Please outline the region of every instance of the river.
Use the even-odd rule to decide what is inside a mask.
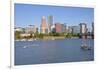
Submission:
[[[37,64],[52,63],[70,62],[86,61],[93,61],[94,59],[94,40],[92,39],[87,39],[86,41],[87,45],[91,46],[93,48],[90,50],[84,50],[80,48],[82,47],[80,47],[82,44],[82,39],[61,39],[57,40],[42,40],[26,41],[15,41],[15,65],[22,65]]]

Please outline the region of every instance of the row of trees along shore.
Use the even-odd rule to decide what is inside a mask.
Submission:
[[[59,33],[53,32],[45,34],[36,32],[37,33],[30,33],[30,35],[28,36],[21,37],[23,36],[19,35],[23,33],[19,31],[16,31],[15,34],[15,39],[29,39],[33,38],[34,40],[34,38],[39,39],[44,39],[46,36],[48,38],[55,37],[53,38],[57,37],[55,38],[60,37],[67,38],[78,37],[79,39],[80,35],[79,33],[75,34],[71,33],[67,33],[63,32],[64,33]],[[33,34],[34,34],[34,35],[33,36]]]

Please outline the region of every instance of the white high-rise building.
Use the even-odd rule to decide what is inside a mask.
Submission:
[[[87,25],[84,23],[80,23],[80,33],[82,34],[86,34],[87,32]]]
[[[48,19],[48,32],[49,32],[53,31],[51,30],[51,26],[53,25],[53,16],[49,16]]]

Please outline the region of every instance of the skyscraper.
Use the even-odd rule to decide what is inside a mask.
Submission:
[[[45,16],[42,16],[41,22],[40,31],[42,33],[46,33],[47,29],[46,20]]]
[[[80,34],[83,35],[87,33],[87,25],[84,23],[80,23]]]
[[[92,22],[92,34],[94,34],[94,22]]]
[[[53,16],[49,16],[48,19],[48,32],[49,32],[53,31],[51,30],[51,26],[53,25]]]
[[[94,40],[94,22],[92,22],[92,37]]]

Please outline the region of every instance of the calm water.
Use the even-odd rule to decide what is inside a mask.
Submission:
[[[64,39],[60,40],[44,40],[28,41],[15,41],[15,65],[19,65],[34,64],[50,63],[66,62],[84,61],[90,61],[94,60],[94,40],[92,39],[87,39],[87,41],[86,41],[88,45],[92,47],[92,50],[82,50],[80,47],[82,43],[82,39]]]

